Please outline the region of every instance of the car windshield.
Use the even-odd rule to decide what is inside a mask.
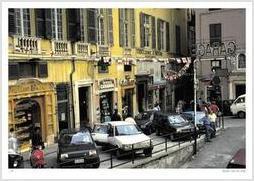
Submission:
[[[96,133],[107,134],[108,131],[107,126],[108,125],[96,125],[94,131]]]
[[[84,144],[88,144],[93,143],[90,135],[88,132],[76,132],[78,133],[71,134],[67,134],[63,135],[63,136],[60,141],[61,143],[66,144],[77,144],[75,145]]]
[[[129,124],[131,125],[120,125],[116,126],[116,134],[117,136],[124,135],[132,135],[139,134],[141,133],[138,127],[135,125]]]
[[[141,114],[136,117],[137,120],[143,120],[150,119],[150,117],[152,113],[153,112],[145,112]]]
[[[185,119],[184,119],[179,115],[170,115],[172,116],[168,116],[168,121],[169,119],[170,124],[181,124],[186,122]]]

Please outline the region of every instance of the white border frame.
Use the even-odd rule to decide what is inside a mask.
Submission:
[[[13,170],[7,169],[8,158],[3,156],[2,168],[3,178],[6,179],[69,179],[105,179],[121,179],[125,178],[132,179],[184,179],[205,178],[209,177],[209,179],[252,179],[252,118],[252,103],[252,90],[252,61],[247,61],[246,80],[247,96],[247,114],[248,126],[246,126],[246,148],[246,162],[247,170],[241,170],[213,169],[141,169],[119,169],[115,170],[101,169],[86,170],[74,169],[65,169],[64,171],[59,169],[43,169],[39,170],[23,169]],[[130,2],[132,3],[126,2],[88,2],[84,3],[80,2],[37,2],[33,3],[29,2],[4,2],[2,5],[2,30],[3,34],[2,38],[2,62],[1,66],[3,75],[2,86],[2,137],[3,145],[8,145],[7,139],[8,133],[8,106],[6,106],[8,103],[8,67],[8,39],[8,22],[6,17],[8,17],[8,7],[23,8],[55,8],[56,6],[60,8],[74,8],[78,7],[83,8],[132,8],[202,8],[214,8],[218,7],[225,8],[246,8],[246,35],[249,35],[246,39],[246,60],[252,60],[252,2]],[[2,146],[2,155],[7,155],[7,146]]]

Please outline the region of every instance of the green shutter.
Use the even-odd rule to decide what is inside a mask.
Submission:
[[[124,9],[119,9],[119,46],[122,47],[124,46]]]
[[[156,49],[156,28],[155,21],[155,17],[152,16],[152,48],[155,49]]]
[[[135,13],[134,9],[130,9],[130,18],[131,16],[130,20],[131,18],[130,24],[131,22],[131,47],[134,48],[135,46]]]
[[[144,18],[145,14],[144,13],[140,13],[140,46],[143,47],[145,46],[145,41],[144,36],[145,32],[144,23],[145,19]]]
[[[166,22],[166,51],[169,52],[170,42],[169,43],[170,38],[169,35],[170,37],[169,32],[169,24],[170,23]]]
[[[46,37],[47,39],[51,39],[52,37],[52,27],[51,22],[52,24],[51,13],[51,9],[47,9],[45,10],[45,14],[46,28]]]
[[[161,40],[162,42],[161,38],[160,27],[161,22],[160,24],[161,20],[159,19],[157,19],[157,44],[158,50],[161,50]]]
[[[112,46],[113,44],[113,20],[112,13],[112,9],[107,9],[108,15],[108,44]]]

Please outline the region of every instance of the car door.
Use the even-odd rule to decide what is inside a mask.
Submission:
[[[98,124],[97,123],[94,127],[94,129],[92,135],[93,139],[98,143],[103,143],[107,144],[108,142],[108,125]]]
[[[113,146],[116,146],[115,135],[115,126],[109,125],[108,130],[108,136],[107,140],[108,138],[108,143]]]

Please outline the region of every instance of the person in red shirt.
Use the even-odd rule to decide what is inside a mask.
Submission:
[[[210,111],[216,114],[216,116],[219,111],[219,107],[216,105],[215,101],[212,101],[210,106],[209,107]]]

